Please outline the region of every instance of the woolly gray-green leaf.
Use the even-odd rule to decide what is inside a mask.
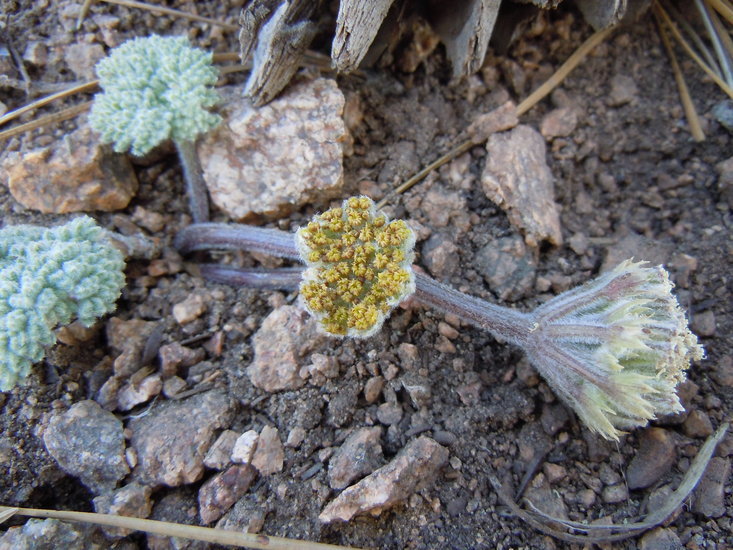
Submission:
[[[43,358],[46,347],[55,343],[54,328],[76,319],[89,327],[98,317],[112,310],[124,284],[124,261],[121,253],[106,240],[102,230],[91,218],[84,216],[52,229],[26,225],[11,226],[0,230],[0,391],[7,391],[27,375],[33,363]]]
[[[89,119],[92,127],[100,133],[103,143],[113,143],[117,153],[129,150],[136,155],[143,155],[167,138],[180,142],[195,140],[198,135],[212,129],[220,120],[219,116],[206,110],[218,102],[218,95],[212,87],[216,82],[218,73],[213,66],[211,53],[191,47],[186,37],[163,37],[154,35],[146,38],[135,38],[114,49],[109,56],[98,63],[96,69],[104,93],[96,96]]]

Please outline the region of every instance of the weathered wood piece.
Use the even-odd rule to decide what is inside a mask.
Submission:
[[[244,62],[251,51],[252,57],[252,70],[245,86],[245,95],[251,98],[255,106],[263,105],[273,99],[288,83],[299,67],[305,51],[315,35],[316,26],[310,19],[320,3],[309,0],[291,0],[283,2],[276,0],[257,0],[243,10],[240,19],[241,28],[240,37],[240,53]]]
[[[342,0],[339,7],[335,37],[333,41],[331,54],[333,66],[340,72],[348,72],[357,68],[366,55],[391,7],[394,0]]]
[[[242,9],[239,19],[240,29],[238,37],[240,44],[240,58],[244,64],[257,43],[258,35],[263,24],[271,17],[272,13],[276,10],[280,0],[262,0],[253,2],[246,7]]]
[[[457,78],[477,72],[482,65],[502,0],[458,0],[453,2],[432,2],[431,7],[430,20],[435,30],[445,45],[447,54],[453,68],[453,76]]]
[[[628,22],[636,20],[651,5],[651,0],[576,0],[576,4],[582,13],[586,21],[597,30],[613,26],[623,22]]]

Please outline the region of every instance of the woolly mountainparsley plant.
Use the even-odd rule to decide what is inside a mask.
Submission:
[[[662,266],[650,267],[629,260],[583,285],[554,297],[533,311],[525,313],[469,296],[420,273],[412,275],[414,237],[403,221],[388,222],[367,197],[357,197],[316,217],[297,233],[295,241],[282,231],[230,224],[195,224],[184,229],[175,241],[182,253],[209,248],[238,248],[292,258],[300,257],[309,266],[305,271],[282,268],[274,270],[241,269],[207,264],[201,266],[201,274],[216,281],[262,288],[294,288],[302,274],[300,289],[303,302],[328,334],[366,337],[376,332],[391,309],[413,292],[417,301],[453,315],[523,349],[534,366],[590,429],[607,439],[618,440],[622,430],[644,426],[657,416],[682,410],[676,390],[692,360],[700,360],[704,353],[671,291],[673,286]]]
[[[121,253],[107,241],[103,230],[91,218],[84,216],[52,229],[28,225],[9,226],[0,230],[0,391],[8,391],[27,375],[32,364],[42,359],[46,348],[55,343],[54,329],[77,319],[88,327],[99,317],[112,310],[124,284],[124,261]]]
[[[218,102],[218,96],[212,87],[216,83],[218,72],[212,65],[212,54],[192,47],[185,37],[162,37],[154,35],[146,38],[135,38],[114,49],[110,55],[97,64],[96,69],[104,93],[96,95],[89,120],[92,127],[100,133],[103,143],[113,142],[116,152],[130,151],[135,155],[143,155],[166,139],[171,139],[176,147],[183,169],[192,216],[195,222],[206,222],[209,218],[209,205],[207,192],[195,145],[196,138],[218,124],[222,117],[206,110]]]
[[[96,95],[90,116],[90,125],[99,132],[104,143],[113,143],[115,151],[122,152],[129,150],[135,155],[144,155],[166,139],[182,142],[192,141],[218,124],[221,117],[206,110],[217,103],[219,97],[213,87],[219,74],[212,64],[212,54],[192,47],[186,37],[164,37],[154,36],[129,40],[113,50],[109,56],[97,63],[96,70],[104,93]]]

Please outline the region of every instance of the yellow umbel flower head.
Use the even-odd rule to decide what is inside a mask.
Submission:
[[[415,235],[403,220],[389,221],[385,215],[378,213],[372,200],[365,196],[346,199],[340,208],[333,208],[316,217],[296,233],[296,243],[301,256],[307,265],[300,287],[300,295],[307,310],[316,318],[327,333],[338,336],[368,337],[377,332],[393,308],[415,291],[414,275],[411,268]]]

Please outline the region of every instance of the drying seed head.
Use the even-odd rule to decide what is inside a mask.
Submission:
[[[689,330],[687,320],[671,290],[673,285],[662,266],[650,267],[629,260],[582,286],[559,295],[536,310],[537,323],[526,350],[531,361],[549,382],[553,388],[578,414],[587,426],[607,439],[618,440],[621,430],[644,426],[659,415],[679,412],[683,409],[676,391],[678,384],[686,379],[685,372],[691,361],[701,359],[705,353],[694,334]]]
[[[415,235],[403,220],[389,221],[385,215],[377,213],[373,201],[367,197],[361,196],[345,200],[340,208],[333,208],[316,217],[296,233],[296,245],[307,266],[300,287],[300,295],[307,310],[316,318],[327,333],[338,336],[368,337],[377,332],[392,309],[415,291],[415,281],[411,266],[414,256]]]

